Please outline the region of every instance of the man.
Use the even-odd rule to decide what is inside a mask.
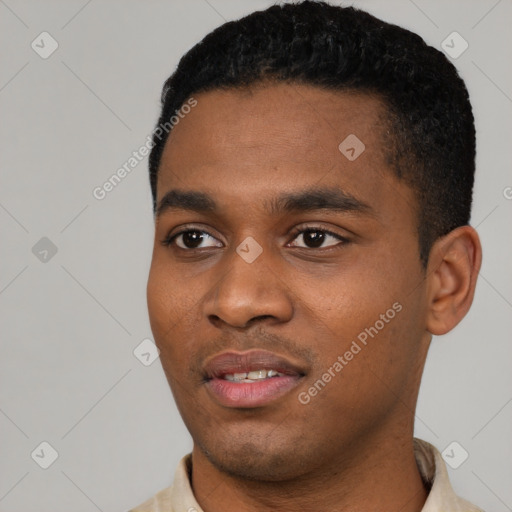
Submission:
[[[453,494],[444,462],[436,448],[413,437],[414,415],[422,372],[432,335],[441,335],[453,329],[470,309],[482,257],[478,234],[469,224],[475,157],[474,121],[465,85],[447,59],[418,36],[355,9],[308,1],[269,8],[218,28],[186,54],[164,86],[161,115],[153,139],[150,167],[155,216],[155,242],[147,293],[151,325],[162,364],[181,415],[193,439],[193,451],[180,462],[173,484],[133,511],[388,511],[419,512],[480,510]]]

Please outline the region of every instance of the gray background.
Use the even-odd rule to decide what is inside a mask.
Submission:
[[[0,0],[0,31],[3,51],[0,75],[1,141],[0,235],[2,242],[0,301],[2,327],[0,369],[0,508],[1,512],[120,511],[134,506],[170,484],[178,460],[191,449],[191,440],[177,413],[159,361],[145,367],[132,353],[142,340],[151,337],[146,308],[145,288],[152,247],[151,199],[145,158],[102,202],[94,198],[91,191],[102,184],[145,142],[157,118],[161,84],[174,69],[180,56],[217,25],[273,3],[267,0],[111,1],[73,1]],[[417,412],[416,435],[434,443],[441,451],[455,440],[469,453],[469,458],[449,475],[457,492],[491,512],[512,511],[512,388],[510,339],[512,311],[512,203],[511,146],[510,142],[512,111],[511,39],[512,4],[511,0],[453,1],[399,0],[354,2],[380,17],[414,30],[437,48],[452,31],[458,31],[470,46],[455,62],[470,90],[478,128],[478,151],[476,187],[472,224],[479,229],[484,248],[484,261],[473,308],[464,322],[448,335],[434,340],[428,359]],[[58,452],[58,459],[47,469],[42,469],[30,455],[45,440]],[[41,58],[30,45],[46,30],[60,45],[48,59]],[[31,249],[45,236],[58,248],[43,261]]]

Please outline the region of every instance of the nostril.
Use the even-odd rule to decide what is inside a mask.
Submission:
[[[229,324],[233,327],[238,327],[244,329],[249,327],[256,323],[268,320],[269,319],[275,319],[274,315],[260,315],[251,318],[246,322],[242,325],[236,325],[236,326],[232,323]],[[220,327],[224,324],[228,323],[217,315],[212,314],[207,317],[210,323],[216,327]]]
[[[222,321],[217,315],[211,314],[212,315],[208,315],[208,319],[215,327],[219,327],[221,325]]]
[[[271,319],[275,318],[271,315],[261,315],[250,319],[247,323],[247,325],[248,325],[264,320]]]

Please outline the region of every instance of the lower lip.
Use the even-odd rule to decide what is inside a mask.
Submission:
[[[252,383],[234,382],[218,378],[213,378],[207,382],[207,386],[222,406],[243,408],[261,407],[279,398],[284,395],[297,385],[300,379],[299,376],[279,376]]]

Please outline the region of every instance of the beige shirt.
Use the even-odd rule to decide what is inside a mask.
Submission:
[[[440,453],[435,447],[424,441],[415,438],[414,442],[415,456],[422,478],[430,492],[421,512],[482,512],[480,509],[455,494],[449,481],[446,465]],[[191,487],[189,477],[191,466],[191,455],[189,454],[180,461],[175,474],[173,485],[159,492],[152,498],[133,509],[129,512],[203,512],[201,508],[195,499]]]

